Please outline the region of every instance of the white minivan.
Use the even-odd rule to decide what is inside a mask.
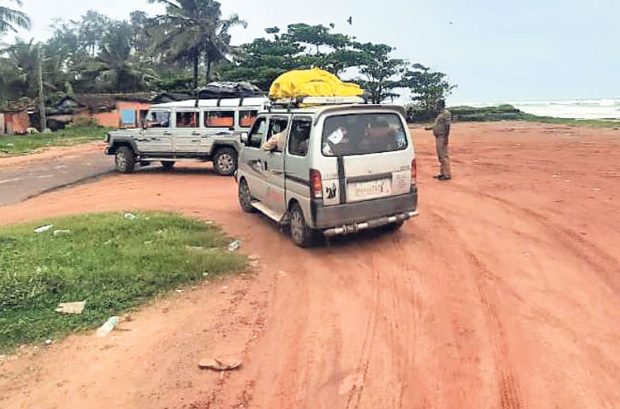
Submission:
[[[242,136],[243,145],[240,154],[236,176],[240,206],[245,212],[259,211],[281,224],[289,226],[292,240],[301,247],[308,247],[320,233],[326,236],[344,235],[383,226],[395,229],[401,227],[406,220],[417,215],[416,165],[413,142],[406,122],[404,109],[399,106],[357,104],[353,105],[328,105],[291,109],[274,109],[259,114],[251,132]],[[282,141],[270,152],[263,145],[275,135]]]

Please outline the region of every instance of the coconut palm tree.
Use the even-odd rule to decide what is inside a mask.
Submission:
[[[17,10],[4,6],[0,4],[0,34],[10,31],[16,32],[18,28],[24,28],[28,29],[31,27],[31,23],[30,19],[26,14],[21,11]],[[19,6],[23,6],[21,0],[7,0],[14,2]]]
[[[235,15],[223,20],[219,1],[212,0],[149,0],[149,3],[158,3],[166,5],[166,15],[157,16],[158,28],[154,34],[155,42],[155,47],[169,58],[182,62],[188,62],[193,66],[194,80],[194,87],[198,88],[199,67],[202,56],[204,60],[206,81],[209,81],[213,64],[223,60],[230,50],[230,37],[229,30],[236,25],[246,26],[246,22]]]
[[[110,92],[129,92],[142,91],[148,87],[148,83],[156,80],[155,74],[151,69],[145,68],[132,56],[131,35],[131,26],[125,22],[113,23],[111,30],[101,38],[99,46],[100,50],[98,56],[94,59],[86,62],[84,73],[87,78],[95,77],[98,87],[102,90]]]

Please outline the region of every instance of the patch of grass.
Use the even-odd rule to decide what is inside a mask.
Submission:
[[[245,257],[227,251],[226,246],[230,241],[217,227],[169,213],[140,213],[137,220],[128,220],[120,213],[105,213],[50,220],[0,229],[0,351],[8,351],[21,344],[41,342],[47,339],[57,339],[71,332],[94,328],[102,324],[107,318],[134,308],[156,296],[184,284],[203,280],[206,272],[210,276],[243,270],[246,265]],[[82,315],[62,315],[54,311],[60,302],[86,301],[86,307]],[[38,234],[32,232],[35,227],[48,223],[54,225],[54,229]],[[53,236],[56,229],[71,230],[70,234]]]
[[[487,107],[477,108],[465,106],[458,106],[449,108],[455,120],[461,122],[483,122],[506,121],[521,121],[572,126],[606,128],[620,128],[620,120],[584,120],[548,117],[543,117],[525,113],[510,105],[500,105]]]
[[[99,127],[70,127],[66,129],[54,132],[19,136],[0,136],[0,155],[17,155],[29,153],[35,150],[47,147],[56,146],[68,146],[98,140],[103,140],[108,129]]]

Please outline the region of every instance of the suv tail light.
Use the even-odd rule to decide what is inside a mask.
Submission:
[[[417,181],[417,164],[416,159],[413,159],[411,163],[411,183],[412,185],[416,185]]]
[[[310,169],[310,179],[311,197],[315,199],[322,199],[323,197],[322,175],[318,170]]]

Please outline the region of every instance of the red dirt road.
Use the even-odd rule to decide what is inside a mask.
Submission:
[[[229,233],[243,239],[243,251],[261,255],[261,269],[256,274],[216,281],[157,302],[137,314],[110,337],[100,341],[91,335],[76,336],[42,351],[0,361],[0,408],[323,408],[327,409],[426,408],[557,408],[620,408],[620,132],[514,123],[456,126],[452,142],[455,179],[447,184],[431,180],[436,168],[431,135],[416,130],[420,174],[421,216],[396,234],[367,235],[339,240],[329,248],[299,250],[269,222],[259,216],[242,214],[235,200],[235,182],[193,167],[173,173],[145,172],[128,176],[114,176],[95,183],[48,194],[17,205],[0,208],[0,224],[71,213],[110,210],[149,209],[177,210],[196,217],[219,221]],[[201,358],[234,354],[245,359],[242,369],[223,375],[199,371],[196,365]]]

